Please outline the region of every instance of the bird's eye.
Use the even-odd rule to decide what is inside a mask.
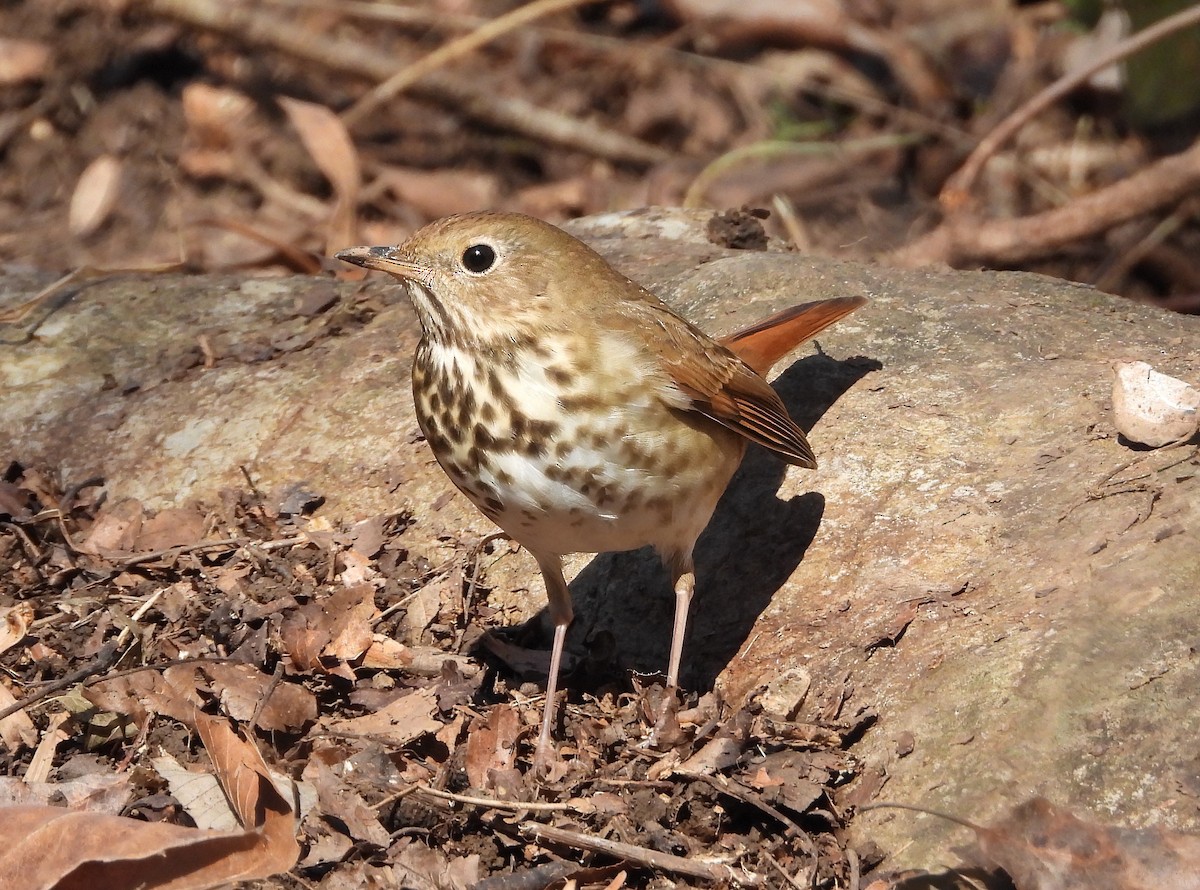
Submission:
[[[492,268],[496,261],[496,251],[488,244],[476,244],[467,248],[462,255],[462,264],[470,273],[481,274]]]

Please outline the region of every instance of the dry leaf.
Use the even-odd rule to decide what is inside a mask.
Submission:
[[[379,172],[377,182],[386,186],[395,197],[428,218],[438,218],[448,215],[468,212],[495,206],[500,194],[499,182],[495,175],[466,170],[429,170],[395,167],[386,167]]]
[[[71,811],[60,807],[20,806],[0,808],[0,886],[28,890],[55,890],[85,886],[90,890],[125,890],[134,886],[148,890],[196,890],[265,877],[287,871],[297,861],[299,849],[295,839],[295,816],[273,784],[259,754],[221,723],[196,712],[196,727],[212,758],[218,776],[244,827],[228,831],[208,831],[103,814]]]
[[[134,499],[128,499],[104,508],[80,543],[79,550],[94,555],[101,555],[114,552],[127,553],[131,551],[140,531],[143,518],[143,511],[141,503]]]
[[[361,171],[357,151],[340,117],[325,106],[283,97],[280,103],[305,147],[320,170],[330,182],[336,195],[336,203],[331,219],[325,247],[329,254],[356,243],[356,215],[359,190],[361,185]]]
[[[195,506],[190,507],[175,507],[163,509],[150,519],[143,521],[133,548],[139,551],[155,552],[175,547],[195,544],[202,540],[206,530],[206,517]]]
[[[394,745],[406,744],[422,735],[439,731],[443,724],[434,718],[437,709],[435,689],[418,689],[403,695],[375,712],[361,717],[335,721],[330,726],[330,730],[374,737]]]
[[[46,44],[36,41],[5,37],[0,37],[0,86],[8,86],[27,81],[41,79],[45,74],[52,60],[50,48]]]
[[[272,731],[294,731],[315,720],[318,712],[316,699],[310,692],[297,684],[273,681],[272,676],[262,673],[254,664],[205,664],[204,671],[212,678],[214,690],[219,694],[223,710],[238,722],[248,722],[258,713],[256,727]],[[270,688],[270,697],[262,701]]]
[[[70,202],[68,228],[73,235],[83,238],[93,233],[106,221],[116,204],[120,191],[123,162],[112,155],[102,155],[90,163],[80,176]]]
[[[491,775],[493,771],[506,771],[514,768],[517,750],[516,743],[521,733],[522,723],[518,712],[509,705],[499,703],[490,712],[482,727],[476,722],[467,738],[464,769],[472,788],[488,789],[492,787]]]
[[[24,639],[35,616],[33,605],[28,602],[22,601],[11,607],[0,608],[0,653],[4,652]]]
[[[24,747],[32,747],[37,741],[37,731],[31,719],[24,710],[18,710],[4,718],[0,722],[0,743],[8,752],[15,752]],[[5,683],[0,683],[0,710],[15,704],[16,700]]]

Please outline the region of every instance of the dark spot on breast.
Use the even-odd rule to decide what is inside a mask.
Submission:
[[[484,508],[487,510],[497,514],[503,512],[504,506],[500,499],[493,495],[489,495],[484,500]]]
[[[558,458],[566,457],[573,447],[572,442],[566,438],[562,438],[555,444],[554,453]]]
[[[574,375],[569,369],[558,366],[552,366],[547,369],[547,373],[551,381],[556,384],[562,386],[568,385],[574,380]]]
[[[472,432],[474,446],[481,449],[489,449],[494,448],[496,444],[496,440],[490,431],[481,423],[476,423]]]
[[[520,440],[519,444],[520,452],[529,457],[536,458],[545,457],[548,451],[546,439],[530,436]]]
[[[493,398],[501,400],[507,400],[507,397],[498,374],[493,368],[488,368],[487,373],[487,387]]]
[[[496,411],[495,407],[491,401],[485,401],[480,407],[480,415],[482,420],[486,423],[492,423],[496,418]]]
[[[510,419],[510,427],[512,438],[523,438],[526,434],[529,421],[525,415],[516,411],[512,411]]]
[[[475,414],[476,402],[474,391],[472,387],[467,387],[460,393],[457,407],[456,418],[457,426],[461,429],[466,429],[470,427]]]
[[[538,420],[534,421],[529,421],[528,434],[545,440],[549,439],[557,434],[560,426],[558,422],[549,420]]]

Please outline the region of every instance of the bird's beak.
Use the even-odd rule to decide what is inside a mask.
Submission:
[[[398,257],[393,247],[382,246],[378,247],[355,247],[342,250],[334,256],[341,260],[368,269],[383,271],[402,279],[420,281],[424,278],[425,269],[421,265]]]

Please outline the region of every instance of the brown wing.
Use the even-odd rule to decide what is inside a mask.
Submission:
[[[803,467],[816,468],[816,460],[803,432],[790,417],[780,398],[767,382],[734,354],[662,306],[645,304],[650,311],[649,326],[643,330],[658,351],[660,362],[679,391],[689,399],[691,409],[772,450],[789,462]]]
[[[868,302],[863,296],[837,298],[801,304],[781,311],[743,330],[722,338],[718,342],[729,349],[759,374],[765,376],[778,360],[804,342]]]

